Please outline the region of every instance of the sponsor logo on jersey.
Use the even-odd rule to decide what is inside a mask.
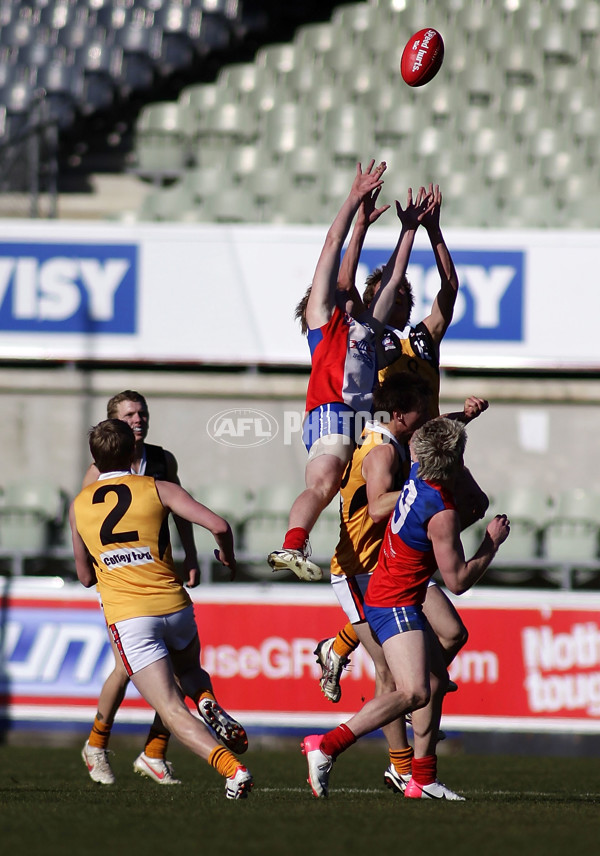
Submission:
[[[0,330],[19,332],[60,332],[94,334],[127,334],[136,332],[138,289],[138,250],[135,245],[28,243],[12,243],[0,243]]]
[[[356,339],[349,339],[349,346],[353,359],[358,359],[370,368],[374,365],[374,350],[373,346],[364,340]]]
[[[128,567],[135,567],[143,565],[150,564],[154,562],[151,551],[149,547],[137,547],[134,549],[114,549],[100,554],[100,559],[108,569]]]

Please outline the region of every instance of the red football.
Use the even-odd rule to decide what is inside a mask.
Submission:
[[[441,67],[444,55],[444,44],[440,33],[432,28],[426,28],[416,32],[408,41],[401,56],[401,73],[404,80],[410,87],[419,87],[429,82],[437,73]]]

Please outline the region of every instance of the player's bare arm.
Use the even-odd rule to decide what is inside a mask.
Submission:
[[[91,587],[97,583],[96,575],[92,559],[76,527],[73,505],[72,503],[69,509],[69,520],[71,528],[72,537],[73,551],[77,576],[80,582],[87,588]]]
[[[378,208],[376,204],[381,188],[380,186],[363,199],[359,208],[349,243],[340,266],[337,286],[338,290],[337,297],[338,305],[344,304],[342,308],[347,312],[357,317],[365,311],[362,299],[356,287],[356,275],[361,254],[367,232],[370,226],[377,221],[382,214],[390,208],[387,204]]]
[[[184,574],[183,579],[188,588],[195,588],[200,582],[200,571],[192,524],[183,518],[174,514],[173,518],[181,543],[184,553],[183,570]],[[181,485],[178,474],[178,464],[174,455],[169,450],[164,450],[166,465],[166,480],[177,485]]]
[[[467,424],[489,408],[489,403],[487,400],[473,396],[469,396],[465,401],[463,411],[454,412],[443,414],[447,418],[454,419],[463,423]]]
[[[412,188],[408,188],[406,209],[396,200],[396,208],[402,227],[399,239],[391,256],[382,273],[381,285],[367,311],[361,320],[373,321],[381,325],[385,324],[396,298],[397,291],[401,284],[405,275],[417,230],[428,207],[430,200],[425,188],[421,187],[413,202]]]
[[[358,162],[355,177],[349,194],[328,231],[314,274],[311,291],[306,308],[306,320],[309,328],[316,329],[327,323],[331,317],[335,304],[335,297],[340,263],[341,251],[352,221],[364,197],[382,185],[381,176],[386,168],[385,162],[375,166],[372,159],[364,172]]]
[[[236,568],[233,536],[230,525],[226,520],[195,500],[191,495],[180,486],[167,481],[156,481],[156,486],[159,497],[164,506],[183,519],[201,526],[211,532],[218,546],[215,552],[216,558],[225,566],[231,569],[233,578]]]
[[[362,467],[362,474],[366,484],[369,516],[376,522],[387,520],[394,509],[399,496],[399,491],[393,490],[394,478],[398,468],[398,455],[391,442],[374,447],[365,457]]]
[[[506,515],[498,515],[489,523],[482,543],[473,557],[466,561],[460,537],[460,523],[458,513],[452,509],[445,509],[432,517],[428,525],[428,536],[432,543],[438,568],[447,587],[454,595],[461,595],[472,587],[484,574],[500,546],[509,535],[510,525]]]
[[[440,214],[442,202],[442,195],[438,185],[429,184],[429,194],[432,202],[424,216],[422,222],[428,234],[440,276],[440,289],[434,300],[430,314],[422,321],[427,327],[435,343],[439,345],[452,320],[456,298],[459,286],[458,276],[451,256],[443,236],[440,224]]]

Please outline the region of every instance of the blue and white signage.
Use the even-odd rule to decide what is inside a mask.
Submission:
[[[130,334],[135,332],[137,323],[138,279],[137,247],[133,245],[30,243],[0,243],[0,331],[9,331],[99,334]]]
[[[133,224],[6,221],[0,245],[0,359],[41,359],[232,365],[310,366],[309,350],[293,311],[312,280],[328,226],[293,226],[193,224]],[[443,234],[457,269],[460,284],[452,322],[440,349],[443,368],[529,369],[597,368],[600,364],[595,323],[600,313],[600,296],[595,273],[600,265],[600,242],[598,232],[536,230],[448,230]],[[418,230],[407,271],[416,298],[411,321],[416,324],[428,315],[441,283],[427,232]],[[367,234],[357,278],[359,290],[369,272],[388,261],[399,236],[397,227],[375,225]],[[576,318],[578,334],[565,341],[564,328]]]
[[[496,250],[459,250],[452,253],[460,284],[452,323],[446,334],[446,340],[519,342],[523,341],[524,289],[523,275],[524,265],[524,252]],[[416,323],[429,314],[432,302],[440,289],[440,278],[432,251],[414,249],[406,275],[412,285],[415,298],[412,321]],[[360,262],[371,270],[386,262],[392,250],[369,248],[363,250]]]

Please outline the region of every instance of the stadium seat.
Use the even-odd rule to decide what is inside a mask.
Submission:
[[[0,549],[4,551],[22,551],[31,554],[41,553],[49,548],[48,522],[43,513],[33,510],[12,508],[0,508]]]
[[[97,111],[107,110],[116,101],[118,90],[118,79],[122,71],[123,57],[122,50],[115,46],[109,46],[103,41],[90,41],[75,54],[74,66],[82,77],[80,111],[84,116]]]
[[[445,211],[445,221],[450,226],[460,228],[464,227],[481,228],[499,225],[501,219],[496,198],[492,193],[481,193],[476,196],[470,197],[459,197],[451,199],[444,203]]]
[[[114,33],[115,42],[123,51],[122,79],[120,87],[121,96],[127,98],[138,93],[149,92],[155,83],[157,65],[160,52],[160,33],[152,29],[133,24],[117,29]]]
[[[331,25],[336,32],[339,39],[348,40],[352,43],[356,42],[360,43],[363,39],[364,35],[374,26],[374,22],[376,15],[376,9],[367,3],[362,2],[360,3],[351,3],[341,6],[333,12],[331,19]]]
[[[325,118],[324,136],[328,150],[334,160],[349,166],[359,160],[364,160],[365,155],[370,149],[372,119],[366,108],[350,103],[333,106]]]
[[[557,23],[550,23],[537,31],[534,37],[534,43],[542,52],[545,62],[555,65],[575,65],[579,59],[580,41],[577,32],[573,29]]]
[[[169,186],[160,189],[153,195],[149,195],[144,201],[141,209],[146,211],[149,219],[162,222],[175,222],[180,221],[185,213],[205,203],[196,198],[193,190],[185,180],[180,180]]]
[[[258,168],[245,179],[244,186],[251,194],[255,202],[262,210],[261,220],[266,216],[273,205],[279,205],[281,197],[292,190],[292,179],[289,173],[279,165],[272,165]]]
[[[211,108],[205,112],[199,124],[195,143],[201,148],[207,143],[218,148],[222,146],[231,146],[254,141],[257,134],[257,118],[255,112],[248,106],[238,102],[232,101],[228,102],[218,102]]]
[[[268,220],[266,217],[264,222],[294,224],[323,224],[332,220],[335,212],[324,205],[318,186],[311,187],[298,187],[284,194],[278,211],[268,211]]]
[[[161,183],[165,180],[180,175],[187,163],[187,150],[183,117],[178,102],[167,101],[148,105],[141,110],[136,125],[136,142],[135,146],[136,160],[136,172],[141,176]]]
[[[7,550],[25,551],[31,554],[41,552],[51,547],[57,531],[62,528],[66,517],[68,500],[65,491],[44,480],[28,480],[24,480],[7,484],[4,489],[0,511],[0,548]]]
[[[320,148],[316,145],[299,146],[286,154],[284,162],[285,169],[289,172],[293,182],[303,186],[315,184],[319,176],[322,174],[324,165]]]
[[[306,143],[310,143],[313,138],[313,121],[310,114],[304,106],[292,101],[277,104],[265,117],[264,130],[264,142],[270,152],[277,157],[283,157],[297,147]]]
[[[13,137],[25,128],[29,122],[35,121],[36,115],[32,115],[32,107],[34,103],[34,88],[29,82],[18,80],[9,83],[0,90],[0,102],[4,105],[6,112],[6,120],[11,138]]]
[[[553,504],[551,496],[538,486],[518,485],[500,492],[495,497],[493,503],[495,513],[506,513],[511,521],[518,518],[528,521],[539,527],[543,526],[554,513]]]
[[[212,195],[206,198],[210,206],[214,222],[235,223],[252,222],[258,220],[258,210],[251,195],[246,188],[241,186],[221,189]]]
[[[398,104],[394,110],[383,110],[379,112],[374,121],[374,133],[377,144],[382,146],[395,145],[402,145],[408,140],[412,140],[414,129],[418,121],[419,109],[416,104],[408,102],[404,104]]]
[[[260,146],[254,143],[249,143],[233,147],[228,153],[224,165],[225,168],[233,180],[242,182],[251,175],[257,169],[262,165],[266,165],[270,163],[270,158],[266,155]]]
[[[195,59],[194,40],[199,38],[202,15],[191,7],[170,2],[163,5],[154,12],[154,30],[160,37],[160,45],[157,61],[157,67],[159,74],[166,78],[170,75],[182,71],[191,67]]]
[[[508,86],[517,85],[521,86],[525,85],[534,86],[542,79],[543,71],[542,61],[538,54],[534,53],[527,44],[516,42],[507,44],[506,50],[502,52],[499,61]]]
[[[286,43],[282,44],[272,44],[259,49],[256,55],[255,65],[258,73],[265,73],[270,76],[279,85],[285,86],[285,82],[287,77],[295,68],[297,61],[296,50],[293,43]]]
[[[77,111],[76,85],[78,81],[73,68],[61,62],[53,61],[39,68],[36,77],[36,86],[45,92],[45,114],[46,118],[57,121],[59,128],[64,129],[71,127],[74,123]]]
[[[324,55],[328,53],[332,48],[334,43],[334,30],[330,23],[316,23],[302,26],[299,28],[293,40],[298,50],[299,58],[299,63],[302,56],[302,62],[313,62],[317,61],[322,64]]]
[[[600,491],[578,487],[564,489],[555,495],[552,508],[554,517],[565,519],[582,519],[600,522]]]
[[[217,76],[216,84],[220,93],[226,94],[227,100],[230,100],[233,93],[240,101],[252,96],[258,86],[259,71],[256,63],[245,62],[247,63],[234,63],[223,67]]]
[[[224,480],[217,482],[199,485],[191,491],[195,499],[208,507],[216,513],[229,519],[239,520],[244,518],[251,506],[252,500],[252,491],[248,485],[236,483]]]
[[[577,3],[572,15],[573,24],[576,30],[580,35],[583,49],[589,48],[592,45],[594,40],[600,33],[600,7],[596,0],[582,0],[582,2]]]
[[[599,531],[598,522],[586,519],[558,518],[550,521],[545,527],[543,534],[543,558],[548,564],[542,571],[543,576],[548,580],[564,588],[571,588],[575,580],[575,574],[579,584],[586,582],[598,575],[600,571],[599,544]]]

